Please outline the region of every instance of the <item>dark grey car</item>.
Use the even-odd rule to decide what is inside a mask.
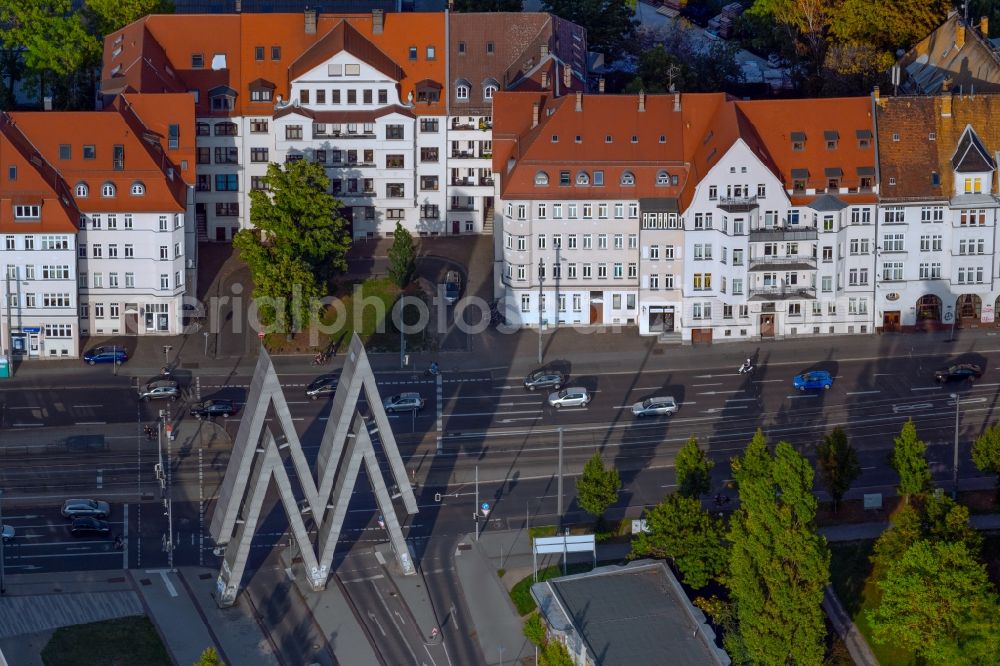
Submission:
[[[180,389],[177,381],[168,379],[157,379],[149,382],[138,389],[138,396],[140,400],[148,401],[158,399],[168,399],[174,402],[180,395]]]
[[[61,511],[62,515],[67,518],[93,517],[94,518],[107,518],[110,514],[110,507],[107,502],[90,499],[69,499],[64,501]]]
[[[555,370],[547,370],[543,369],[534,371],[525,378],[524,383],[525,388],[532,391],[538,389],[558,390],[564,385],[566,377],[560,372]]]
[[[313,400],[317,400],[318,398],[333,395],[336,390],[338,383],[338,376],[331,374],[318,377],[308,385],[305,392],[308,397]]]

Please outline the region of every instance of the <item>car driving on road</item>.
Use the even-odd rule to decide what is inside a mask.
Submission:
[[[553,389],[557,390],[561,388],[565,381],[565,377],[560,371],[543,369],[534,371],[527,376],[524,381],[524,386],[527,390],[546,389]]]
[[[232,400],[217,399],[205,401],[192,407],[190,411],[190,415],[198,419],[211,418],[218,416],[228,417],[236,412],[235,406]]]
[[[317,400],[318,398],[333,395],[336,390],[338,383],[338,376],[329,374],[318,377],[308,385],[305,392],[307,397],[313,400]]]
[[[934,373],[934,378],[938,383],[942,383],[952,381],[967,381],[971,382],[981,378],[983,371],[979,365],[973,364],[956,364],[939,370]]]
[[[446,303],[450,305],[455,303],[459,298],[461,290],[461,276],[457,271],[449,270],[446,275],[444,285],[444,299]]]
[[[162,379],[158,379],[149,382],[139,388],[138,392],[138,396],[140,400],[148,401],[156,399],[168,399],[174,402],[180,395],[180,390],[178,382],[174,380]]]
[[[384,400],[383,407],[387,413],[392,413],[402,411],[418,411],[424,407],[425,403],[424,399],[418,393],[412,392],[408,392],[392,396]]]
[[[110,526],[106,521],[97,519],[92,517],[75,518],[70,525],[70,532],[73,537],[98,536],[107,536],[110,532]]]
[[[678,411],[678,406],[674,398],[669,396],[651,398],[635,403],[632,407],[632,413],[638,417],[668,415],[672,415]]]
[[[558,409],[564,407],[584,407],[590,402],[591,398],[586,388],[578,387],[580,388],[569,388],[554,392],[549,395],[548,400],[548,404]]]
[[[66,499],[61,510],[62,517],[71,518],[89,517],[100,518],[107,518],[110,514],[110,507],[107,502],[90,499]]]
[[[0,525],[0,536],[4,543],[10,543],[14,539],[15,535],[15,527],[8,525]]]
[[[101,346],[90,350],[84,353],[83,360],[90,365],[94,365],[100,363],[113,363],[111,362],[123,363],[128,360],[128,353],[123,347],[107,346]]]
[[[803,391],[809,389],[818,389],[829,390],[832,386],[833,382],[833,378],[829,372],[824,370],[803,373],[793,378],[793,386],[796,390]]]

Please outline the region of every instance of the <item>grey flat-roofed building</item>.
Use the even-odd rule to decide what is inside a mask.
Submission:
[[[729,665],[730,657],[716,645],[716,637],[701,611],[692,605],[669,568],[662,561],[640,560],[625,566],[605,566],[586,573],[562,577],[533,585],[531,591],[549,628],[550,639],[560,640],[566,644],[576,664],[583,666],[638,666],[669,663],[674,666]]]

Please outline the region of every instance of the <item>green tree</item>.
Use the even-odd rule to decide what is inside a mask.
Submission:
[[[696,437],[692,436],[679,451],[675,460],[675,468],[679,493],[684,496],[696,498],[708,493],[711,487],[710,473],[716,463],[707,458],[705,453],[698,445]]]
[[[892,518],[890,527],[877,539],[871,559],[876,569],[876,578],[889,569],[892,564],[900,560],[907,550],[920,540],[965,544],[972,553],[979,553],[982,545],[982,536],[970,525],[968,508],[956,502],[942,493],[934,493],[922,496],[916,496],[910,504],[903,505]]]
[[[454,4],[454,11],[463,13],[470,12],[521,12],[523,9],[523,0],[456,0]]]
[[[879,606],[865,612],[876,643],[891,643],[914,652],[934,663],[988,663],[979,660],[985,647],[983,637],[978,634],[985,625],[996,625],[997,606],[995,596],[985,569],[965,543],[917,541],[895,562],[890,565],[885,577],[879,583],[882,595]],[[956,652],[970,658],[955,660]],[[998,639],[994,636],[989,642],[995,646]]]
[[[926,445],[922,440],[918,439],[915,426],[911,418],[903,426],[899,436],[895,438],[895,444],[890,461],[900,478],[900,482],[896,489],[909,503],[911,496],[927,492],[931,486],[931,475],[925,455]]]
[[[547,642],[538,655],[538,666],[574,666],[574,662],[564,644],[557,640],[552,640]]]
[[[662,502],[646,512],[648,533],[641,533],[633,540],[630,558],[648,556],[671,559],[679,569],[685,582],[692,588],[699,589],[720,576],[726,566],[728,555],[724,540],[724,528],[722,522],[708,514],[702,507],[698,499],[676,493],[669,496]]]
[[[651,48],[643,50],[638,56],[636,75],[626,90],[631,93],[637,93],[643,91],[652,94],[664,93],[686,89],[683,78],[687,68],[680,59],[667,51],[663,44],[656,44]]]
[[[147,15],[154,14],[173,13],[174,9],[173,4],[170,0],[86,0],[83,9],[84,15],[98,36],[105,36]]]
[[[255,228],[241,230],[234,236],[233,244],[250,270],[254,283],[254,297],[272,299],[274,303],[261,308],[263,322],[290,325],[299,330],[310,314],[310,301],[326,294],[325,280],[335,272],[347,269],[345,256],[350,244],[345,221],[339,214],[340,204],[329,192],[329,182],[321,164],[303,160],[288,163],[284,169],[273,163],[268,166],[266,179],[269,191],[255,190],[250,193],[251,207],[250,218]]]
[[[588,49],[603,53],[609,62],[613,61],[623,54],[634,37],[637,23],[633,17],[633,9],[629,7],[625,0],[543,0],[542,6],[544,11],[549,12],[583,27],[587,30]]]
[[[772,20],[779,24],[784,25],[790,38],[801,43],[816,72],[823,61],[826,45],[825,37],[830,25],[830,14],[833,3],[829,0],[755,0],[748,12],[753,16]]]
[[[225,664],[220,657],[214,647],[207,647],[201,654],[199,660],[193,666],[225,666]]]
[[[984,431],[975,441],[972,448],[972,460],[979,471],[998,475],[997,482],[997,493],[1000,498],[1000,422]]]
[[[830,6],[830,36],[842,43],[870,44],[875,47],[887,51],[893,51],[897,48],[909,48],[929,34],[945,20],[952,6],[951,0],[897,0],[875,3],[864,0],[843,0]]]
[[[578,503],[586,512],[600,519],[608,507],[617,501],[621,483],[620,477],[616,469],[612,467],[606,469],[599,452],[595,452],[585,465],[582,475],[578,478],[576,483]]]
[[[741,505],[731,518],[728,539],[731,543],[728,573],[725,578],[735,610],[740,641],[754,663],[777,664],[799,663],[814,664],[822,662],[826,629],[821,605],[824,589],[829,581],[829,552],[824,539],[816,533],[813,521],[817,504],[812,492],[814,474],[811,465],[786,442],[778,442],[773,457],[769,452],[762,432],[758,430],[741,457],[731,461],[734,477],[738,485]]]
[[[546,629],[539,613],[535,612],[526,620],[523,628],[523,632],[526,638],[533,644],[540,647],[544,645],[547,636]]]
[[[410,282],[415,270],[415,248],[412,234],[397,220],[393,242],[388,251],[388,258],[389,262],[388,271],[390,277],[401,289],[406,287]]]
[[[827,435],[817,449],[817,468],[821,482],[833,499],[833,504],[835,511],[849,487],[861,475],[861,469],[856,450],[850,444],[846,434],[841,427],[836,427]]]

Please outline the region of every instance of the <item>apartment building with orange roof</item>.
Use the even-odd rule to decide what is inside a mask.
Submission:
[[[194,293],[196,269],[196,238],[186,221],[193,211],[194,153],[194,111],[192,97],[186,93],[157,95],[155,103],[130,94],[120,96],[108,110],[93,112],[33,112],[4,114],[0,122],[6,178],[0,179],[0,198],[11,204],[1,217],[7,279],[2,304],[3,340],[13,339],[13,354],[28,358],[77,357],[81,338],[90,335],[139,335],[178,334],[182,328],[182,304],[186,293]]]
[[[641,333],[685,341],[871,332],[876,198],[874,126],[868,98],[742,102],[717,94],[633,95],[580,95],[551,100],[537,93],[505,93],[497,97],[494,168],[499,182],[496,286],[507,302],[508,319],[524,325],[637,325]]]
[[[195,97],[197,120],[196,224],[202,239],[228,240],[237,229],[249,225],[249,191],[265,187],[263,178],[269,163],[305,159],[323,163],[331,180],[331,192],[341,199],[355,238],[391,235],[397,221],[419,235],[488,232],[493,195],[489,168],[492,90],[528,85],[542,68],[566,69],[576,89],[585,86],[585,31],[547,15],[494,14],[475,22],[445,13],[394,14],[375,10],[368,14],[330,15],[310,10],[298,14],[152,15],[106,37],[102,89],[107,101],[126,91],[153,93],[188,91]],[[454,75],[450,67],[463,71],[462,61],[473,74]],[[471,76],[476,81],[476,94],[463,82]],[[533,49],[530,58],[511,44]],[[497,87],[479,87],[483,81],[497,81]],[[491,30],[481,29],[487,19]]]

